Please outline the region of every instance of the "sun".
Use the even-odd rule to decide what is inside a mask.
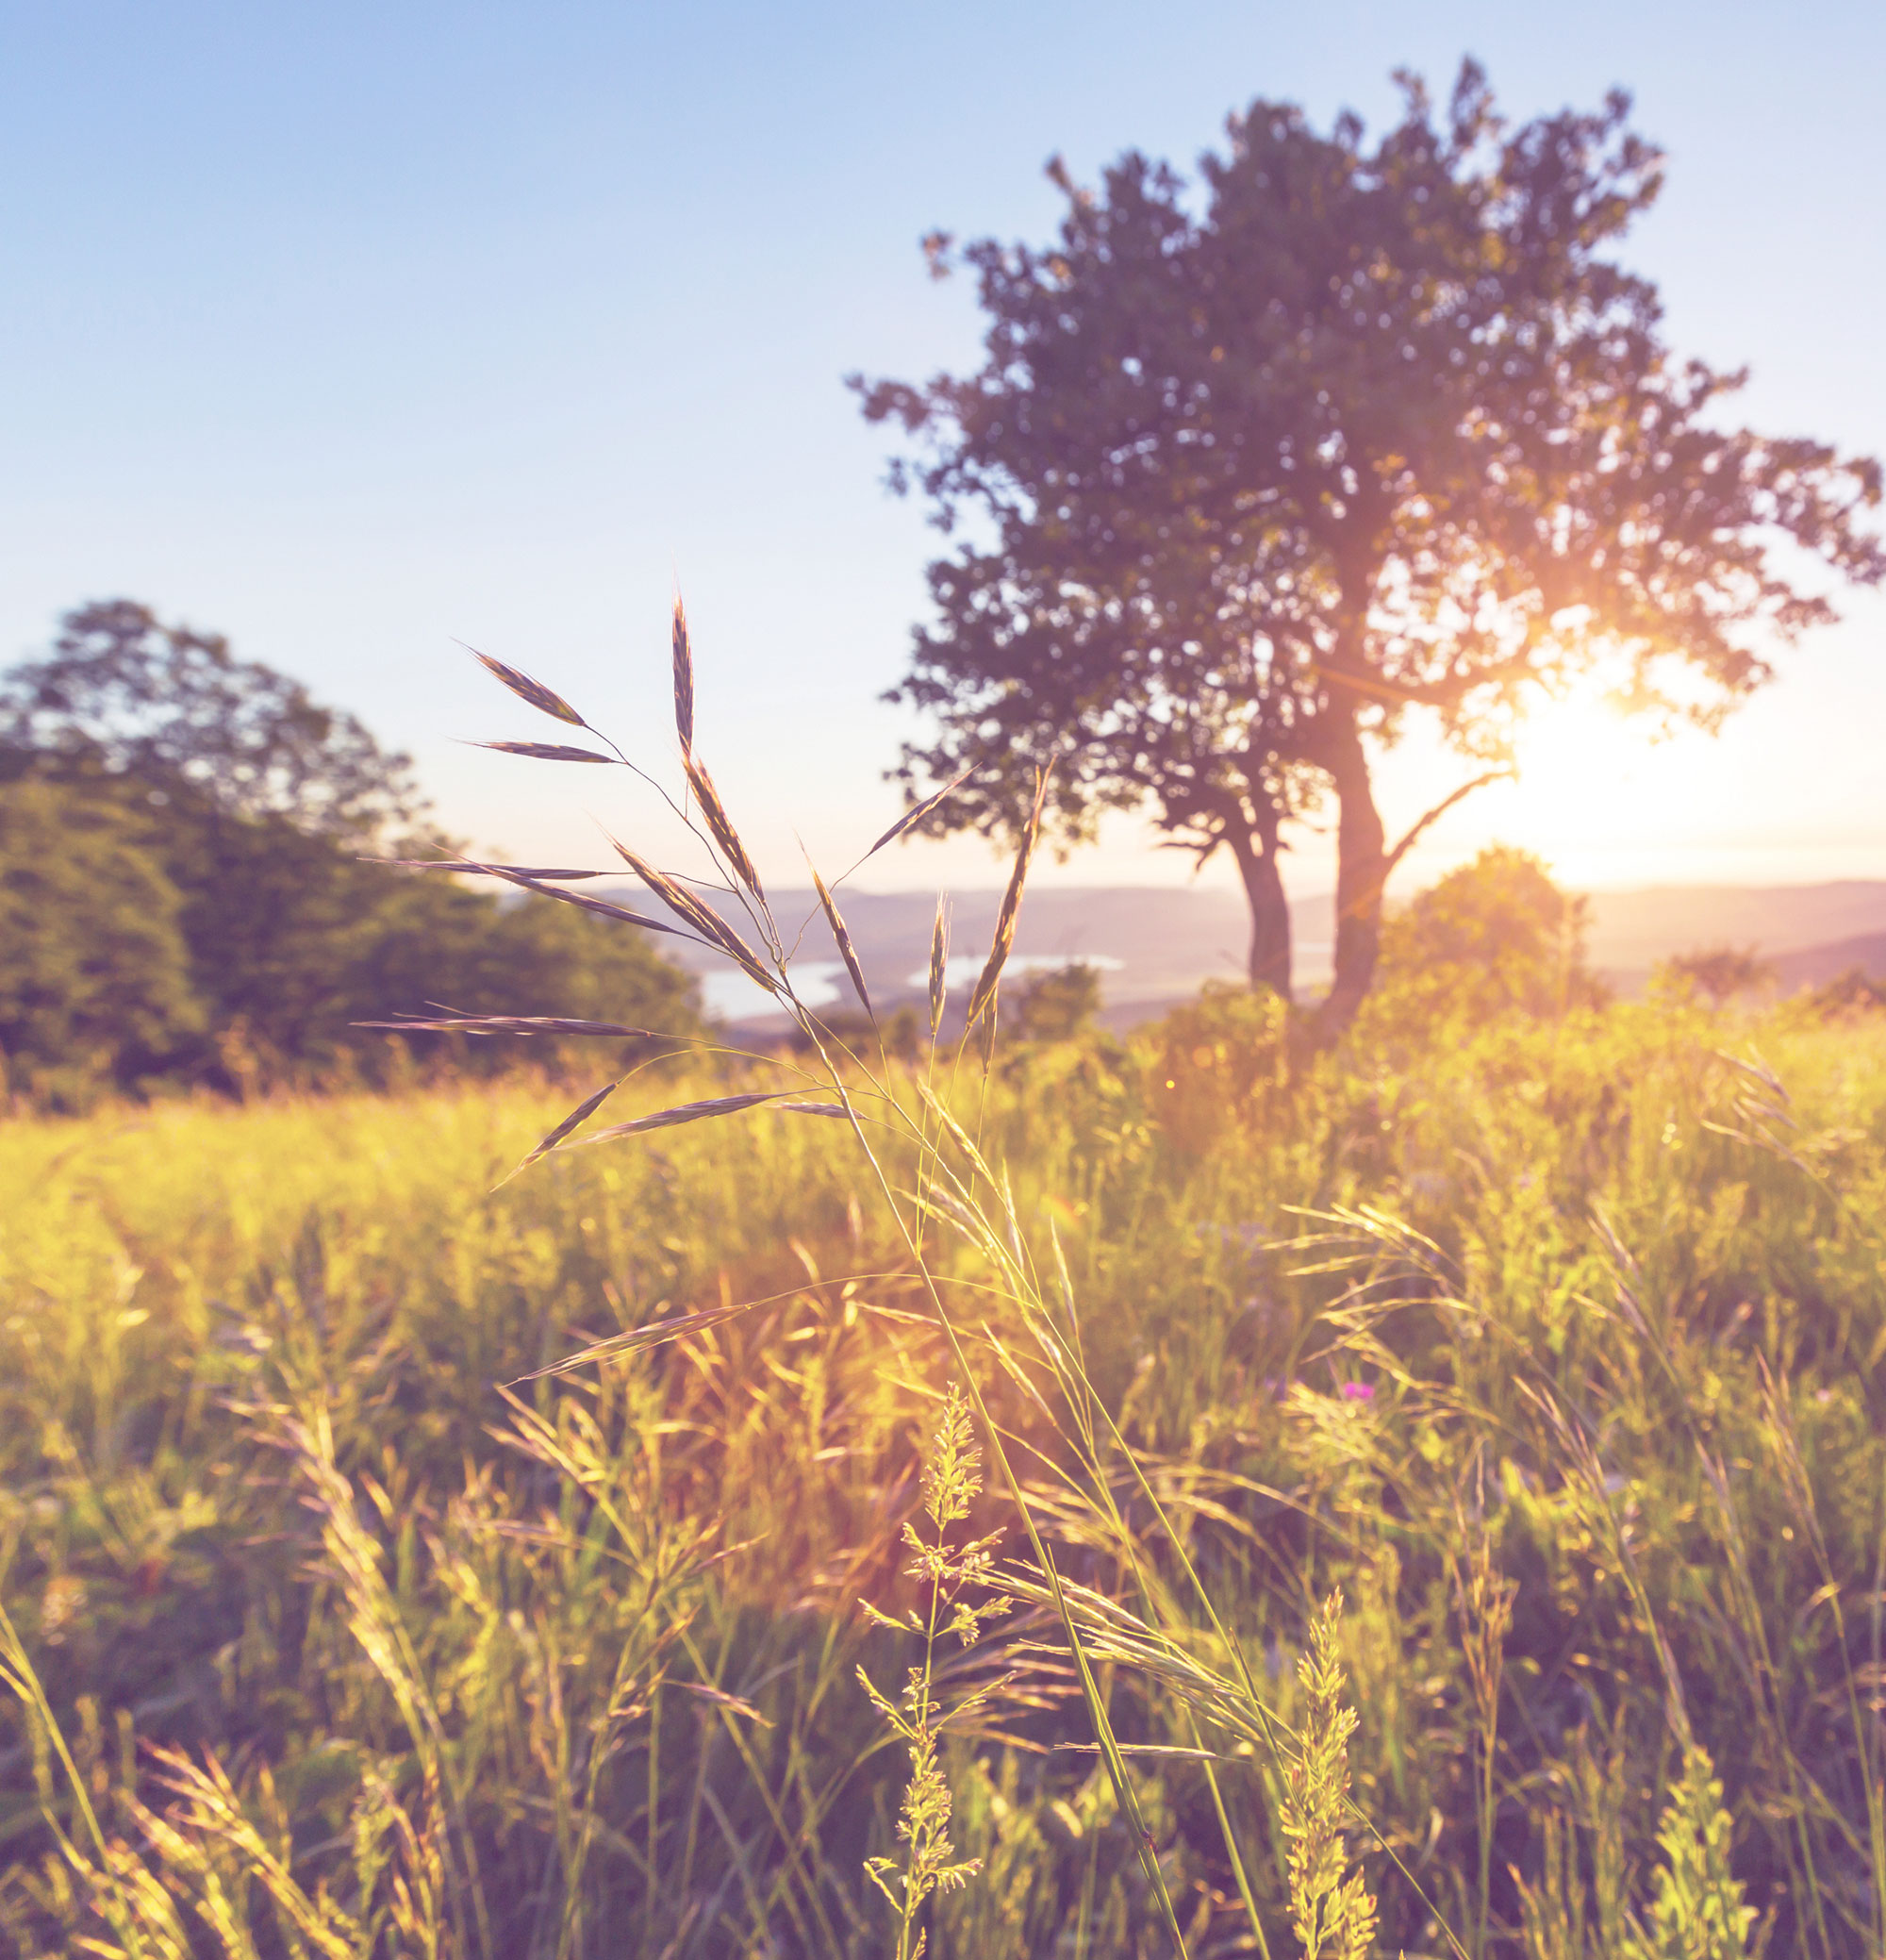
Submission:
[[[1540,704],[1518,728],[1514,745],[1514,778],[1479,790],[1439,824],[1410,865],[1419,882],[1497,840],[1536,852],[1563,884],[1582,888],[1687,881],[1717,844],[1732,816],[1732,784],[1725,781],[1724,756],[1712,736],[1687,725],[1663,735],[1645,719],[1623,714],[1594,692]],[[1436,800],[1462,772],[1461,762],[1436,747],[1391,760],[1398,807]]]

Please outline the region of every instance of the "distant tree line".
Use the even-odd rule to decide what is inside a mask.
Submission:
[[[695,986],[634,930],[534,898],[513,903],[455,881],[411,876],[371,858],[447,854],[451,844],[427,827],[407,756],[385,751],[356,718],[316,703],[302,685],[258,663],[237,659],[223,638],[161,623],[149,608],[122,598],[69,613],[49,653],[0,675],[0,1065],[8,1090],[58,1102],[160,1077],[234,1087],[256,1073],[302,1078],[386,1071],[389,1038],[350,1025],[447,1004],[455,1010],[605,1019],[683,1034],[699,1024]],[[543,1043],[491,1040],[456,1059],[482,1067],[552,1055]],[[424,1057],[441,1038],[415,1035],[393,1041]]]

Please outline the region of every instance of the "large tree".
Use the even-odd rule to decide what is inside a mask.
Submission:
[[[1289,990],[1289,922],[1277,861],[1290,825],[1327,793],[1337,806],[1337,922],[1331,1021],[1344,1024],[1368,990],[1377,958],[1383,884],[1412,836],[1392,846],[1373,792],[1374,759],[1424,710],[1480,772],[1498,763],[1529,690],[1551,692],[1596,667],[1640,708],[1710,722],[1768,675],[1765,652],[1834,615],[1805,565],[1869,584],[1886,573],[1886,555],[1860,520],[1881,491],[1878,465],[1732,426],[1724,406],[1745,379],[1670,354],[1655,289],[1609,255],[1661,187],[1660,154],[1628,127],[1628,97],[1506,128],[1477,66],[1465,63],[1445,114],[1406,76],[1404,118],[1369,148],[1352,116],[1320,135],[1294,107],[1260,102],[1230,122],[1228,149],[1201,160],[1202,189],[1131,152],[1090,192],[1051,166],[1068,201],[1058,241],[1047,247],[926,241],[935,267],[972,266],[988,324],[983,367],[921,386],[859,380],[866,411],[921,439],[891,481],[926,493],[946,531],[968,518],[967,540],[930,568],[935,618],[920,628],[900,697],[935,716],[936,739],[905,750],[908,782],[974,772],[932,822],[1000,830],[1018,822],[1041,764],[1055,761],[1052,813],[1065,839],[1080,839],[1106,808],[1148,807],[1177,844],[1236,858],[1253,911],[1250,978]]]

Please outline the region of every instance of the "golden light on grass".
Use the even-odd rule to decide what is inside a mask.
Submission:
[[[1345,1054],[1304,1058],[1283,1012],[1215,993],[1132,1039],[1025,1044],[982,1072],[946,1041],[912,1067],[848,1048],[795,990],[786,935],[698,796],[712,889],[621,850],[683,931],[763,976],[796,1021],[796,1049],[658,1057],[581,1097],[562,1081],[416,1085],[404,1095],[185,1105],[0,1129],[0,1445],[8,1587],[0,1655],[33,1786],[7,1814],[0,1926],[27,1952],[253,1953],[281,1940],[341,1959],[386,1942],[451,1956],[841,1952],[874,1935],[872,1877],[889,1896],[903,1954],[1029,1960],[1067,1935],[1083,1954],[1309,1950],[1358,1960],[1372,1935],[1462,1957],[1519,1914],[1531,1960],[1610,1960],[1639,1934],[1743,1960],[1760,1909],[1816,1960],[1875,1952],[1886,1925],[1886,1795],[1871,1708],[1882,1441],[1867,1403],[1886,1345],[1876,1196],[1886,1183],[1886,1027],[1861,1008],[1775,1010],[1745,1063],[1726,1017],[1690,1003],[1357,1027]],[[250,1588],[237,1646],[184,1654],[182,1703],[147,1691],[156,1627],[190,1629],[222,1560]],[[990,1034],[1034,839],[1030,824],[969,1009]],[[630,925],[657,923],[519,867],[467,867]],[[249,1750],[200,1749],[260,1704],[277,1724]],[[440,1015],[441,1026],[526,1036],[553,1019]],[[1199,1088],[1181,1122],[1159,1088],[1183,1069]],[[745,911],[763,955],[700,895]],[[139,1682],[105,1710],[90,1683]],[[948,962],[939,907],[931,1012]],[[1744,1903],[1742,1850],[1767,1890]],[[1682,1780],[1655,1811],[1678,1743]]]

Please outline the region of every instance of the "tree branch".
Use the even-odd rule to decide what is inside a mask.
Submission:
[[[1445,711],[1457,707],[1466,695],[1481,687],[1498,684],[1531,673],[1531,649],[1530,645],[1521,652],[1480,667],[1470,667],[1431,682],[1400,682],[1357,672],[1330,662],[1315,663],[1311,670],[1314,678],[1390,704],[1427,706]]]
[[[1495,781],[1513,777],[1517,773],[1510,764],[1484,772],[1458,788],[1446,798],[1424,814],[1404,835],[1385,857],[1381,881],[1384,886],[1403,857],[1425,832],[1447,812],[1477,789]]]

